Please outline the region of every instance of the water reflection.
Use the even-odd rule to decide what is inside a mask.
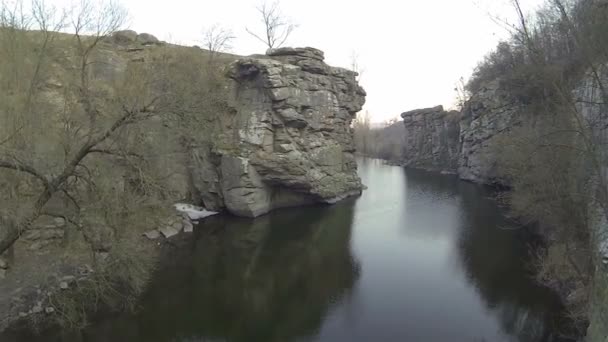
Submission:
[[[42,337],[40,341],[64,340],[77,341],[287,341],[313,336],[319,329],[328,310],[348,296],[359,274],[359,267],[350,250],[350,239],[353,214],[353,202],[349,201],[333,207],[296,209],[289,209],[254,220],[227,218],[217,218],[207,222],[195,241],[184,240],[176,243],[176,247],[165,256],[171,261],[160,270],[142,303],[144,309],[137,315],[101,317],[84,333],[71,336]],[[19,340],[28,341],[32,338],[23,336]]]
[[[313,207],[282,210],[255,220],[216,217],[206,222],[195,238],[178,241],[166,256],[167,263],[158,273],[142,302],[140,314],[99,317],[87,331],[73,336],[46,334],[40,341],[313,341],[493,341],[546,342],[555,340],[555,317],[561,309],[551,292],[535,284],[527,267],[526,243],[519,230],[510,230],[499,209],[482,188],[451,177],[387,166],[376,160],[361,160],[360,175],[369,188],[361,197],[329,207]],[[23,332],[0,341],[37,341]]]
[[[454,257],[458,260],[467,280],[481,297],[488,312],[496,316],[501,325],[502,334],[513,337],[518,341],[561,341],[558,335],[560,315],[563,311],[558,299],[553,293],[532,280],[533,274],[530,268],[529,246],[527,242],[530,237],[528,233],[507,220],[491,196],[490,191],[474,184],[459,181],[456,177],[446,176],[438,180],[436,175],[416,170],[407,170],[408,194],[412,194],[413,202],[420,202],[419,194],[423,193],[427,198],[440,199],[442,203],[450,202],[458,206],[458,222],[449,233],[456,235]]]

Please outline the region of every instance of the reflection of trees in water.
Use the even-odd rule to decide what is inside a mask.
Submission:
[[[329,208],[305,208],[284,210],[253,220],[229,218],[212,218],[203,225],[196,241],[184,239],[166,256],[171,259],[158,273],[143,300],[143,309],[139,315],[123,315],[101,318],[81,336],[57,339],[67,341],[286,341],[315,335],[332,306],[348,296],[359,276],[359,266],[352,256],[350,242],[353,213],[353,201],[348,201]],[[48,334],[42,341],[53,341]]]
[[[222,240],[229,245],[220,245],[209,239],[200,239],[195,259],[208,264],[196,268],[196,279],[194,283],[200,284],[196,296],[212,307],[219,308],[220,312],[212,310],[204,311],[208,315],[199,322],[206,327],[206,335],[228,337],[235,340],[283,341],[314,334],[319,328],[332,303],[337,302],[351,290],[358,276],[358,265],[353,261],[350,249],[350,230],[352,222],[352,205],[345,204],[331,209],[293,210],[269,215],[252,222],[248,220],[239,227],[232,227],[225,233],[232,236]],[[214,257],[209,258],[207,251],[215,247]],[[240,234],[244,228],[249,234]]]
[[[408,183],[408,191],[428,193],[433,197],[457,197],[461,214],[460,230],[458,234],[457,247],[458,257],[470,283],[477,289],[487,308],[496,314],[505,333],[515,337],[521,342],[556,341],[549,335],[557,330],[556,317],[562,309],[555,295],[535,282],[529,268],[530,263],[529,254],[525,241],[524,231],[501,229],[509,227],[496,203],[488,198],[489,193],[479,186],[459,181],[454,177],[442,177],[422,171],[407,170],[406,175]]]
[[[517,337],[521,342],[556,341],[557,319],[563,310],[556,295],[533,279],[528,241],[532,237],[524,230],[518,229],[511,223],[507,222],[495,202],[488,199],[480,188],[471,184],[462,183],[459,189],[464,215],[462,225],[463,229],[458,243],[460,259],[471,283],[475,285],[489,309],[493,310],[500,318],[504,332]]]

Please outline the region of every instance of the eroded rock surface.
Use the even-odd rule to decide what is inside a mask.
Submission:
[[[497,81],[486,85],[484,89],[478,93],[473,95],[462,112],[462,118],[460,124],[460,140],[461,148],[458,166],[458,173],[460,178],[478,183],[491,184],[503,184],[507,182],[500,177],[497,166],[496,152],[493,148],[493,144],[503,133],[507,133],[510,128],[521,124],[522,118],[518,114],[521,108],[517,102],[501,94]]]
[[[366,93],[356,82],[356,73],[342,68],[331,67],[323,62],[324,56],[322,51],[311,48],[283,48],[269,50],[266,56],[242,58],[230,65],[228,73],[232,81],[229,105],[231,109],[230,120],[222,140],[215,143],[213,151],[199,151],[207,162],[200,166],[201,173],[196,176],[195,187],[200,190],[202,199],[206,207],[213,210],[223,206],[236,215],[254,217],[264,214],[276,208],[320,202],[331,203],[351,195],[359,194],[362,188],[361,181],[357,175],[351,122],[364,103]]]
[[[403,153],[405,166],[419,168],[429,170],[455,173],[457,169],[459,156],[460,144],[459,138],[460,128],[459,123],[460,113],[456,111],[445,111],[441,105],[437,107],[413,110],[401,114],[405,127],[405,131],[404,148]]]

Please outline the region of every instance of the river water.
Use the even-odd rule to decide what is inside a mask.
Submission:
[[[143,299],[140,313],[99,317],[85,332],[60,337],[44,336],[44,341],[201,341],[445,341],[453,342],[558,341],[556,317],[560,312],[559,300],[548,290],[536,284],[530,271],[525,234],[503,217],[501,211],[483,188],[451,177],[389,166],[377,160],[360,160],[360,175],[368,188],[360,198],[350,199],[332,206],[284,209],[254,220],[215,216],[205,222],[192,237],[176,242],[169,251],[167,263],[157,274]]]

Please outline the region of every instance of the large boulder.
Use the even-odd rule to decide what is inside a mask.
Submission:
[[[138,35],[136,31],[130,30],[122,30],[115,32],[112,36],[112,37],[115,43],[120,44],[129,44],[134,43],[137,39]]]
[[[148,33],[142,33],[137,35],[137,42],[138,42],[142,45],[150,45],[159,44],[160,41],[155,36]]]

